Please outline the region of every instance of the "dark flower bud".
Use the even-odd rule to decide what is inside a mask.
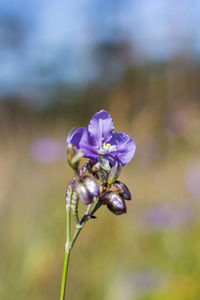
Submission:
[[[116,181],[120,174],[121,170],[121,165],[122,164],[116,163],[111,169],[108,175],[107,183],[110,185],[112,184]]]
[[[110,200],[110,192],[106,192],[99,197],[99,202],[104,205],[107,205]]]
[[[76,189],[77,194],[78,194],[80,199],[86,204],[89,204],[93,202],[94,198],[94,197],[98,197],[100,194],[100,192],[98,187],[94,179],[88,176],[83,176],[79,181],[77,184]]]
[[[79,197],[85,204],[89,204],[93,202],[93,197],[90,196],[87,190],[83,184],[82,183],[78,183],[76,189],[76,191]]]
[[[111,191],[116,192],[124,199],[127,200],[131,200],[131,194],[127,186],[123,183],[119,181],[115,181],[117,182],[113,183],[110,189]]]
[[[81,181],[84,185],[90,194],[94,196],[94,197],[98,197],[100,194],[99,188],[95,180],[89,176],[83,176],[81,179]]]
[[[115,192],[107,192],[100,196],[99,200],[101,204],[106,205],[107,205],[108,209],[116,215],[120,215],[124,213],[126,213],[126,207],[124,199],[120,197],[120,195]]]

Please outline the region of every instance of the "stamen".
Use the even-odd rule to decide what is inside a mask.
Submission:
[[[111,144],[107,143],[107,145],[104,141],[103,146],[103,147],[107,147],[107,148],[111,147]]]

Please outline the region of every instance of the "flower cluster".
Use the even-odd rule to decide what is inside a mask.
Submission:
[[[134,155],[136,147],[135,143],[129,135],[121,132],[114,133],[114,125],[111,117],[108,112],[101,110],[100,112],[96,113],[89,123],[88,129],[84,127],[75,130],[73,134],[70,132],[67,138],[67,151],[68,161],[71,167],[75,170],[76,174],[71,183],[72,192],[77,196],[73,198],[77,200],[71,204],[77,207],[79,198],[83,202],[89,206],[80,223],[81,225],[90,218],[94,218],[94,213],[101,205],[106,205],[108,209],[116,215],[122,214],[126,212],[126,207],[125,200],[131,200],[131,194],[126,185],[118,180],[122,167],[126,165],[132,158]],[[89,159],[87,163],[79,170],[79,163],[82,157],[85,157]],[[96,180],[101,181],[101,188],[98,187]],[[72,210],[77,214],[77,210],[72,206]],[[83,174],[87,172],[93,176],[85,175]],[[95,206],[92,210],[92,208],[95,203]]]

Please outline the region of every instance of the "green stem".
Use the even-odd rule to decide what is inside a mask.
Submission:
[[[60,300],[64,300],[65,296],[66,285],[67,275],[68,267],[69,263],[69,259],[71,250],[72,249],[68,247],[66,243],[65,254],[64,265],[63,269],[63,273],[62,280],[61,289]]]
[[[62,279],[61,288],[60,300],[64,300],[66,287],[67,274],[68,268],[69,260],[71,249],[70,245],[71,241],[71,203],[72,191],[70,185],[69,185],[67,189],[66,198],[66,236],[65,255],[64,262]]]
[[[70,243],[71,239],[71,206],[72,205],[68,204],[66,206],[66,242],[69,243]]]
[[[70,245],[71,249],[72,249],[75,242],[79,234],[83,227],[83,225],[82,227],[81,225],[77,227],[73,237]]]
[[[75,179],[75,176],[70,183],[67,188],[66,195],[66,236],[65,255],[64,262],[62,279],[61,288],[60,300],[64,300],[65,299],[65,295],[67,278],[69,261],[71,250],[79,234],[83,227],[85,222],[81,223],[80,225],[78,214],[78,207],[75,207],[75,211],[73,211],[74,215],[75,215],[76,225],[76,230],[71,240],[71,213],[73,198],[72,200],[73,195],[72,184]],[[81,176],[86,172],[87,168],[87,162],[79,171],[79,176]],[[92,211],[96,211],[97,208]],[[87,213],[88,213],[90,209],[89,209]]]
[[[69,183],[66,194],[66,236],[65,255],[64,262],[62,279],[61,288],[60,300],[64,300],[65,298],[66,285],[68,269],[69,261],[71,250],[82,228],[83,227],[79,224],[81,223],[77,223],[75,232],[72,239],[71,238],[71,208],[73,193],[71,185]]]
[[[91,212],[87,214],[87,212],[85,213],[81,220],[80,225],[83,227],[86,222],[91,218],[95,216],[92,215],[103,205],[99,202],[97,202],[95,206]]]
[[[61,291],[60,300],[64,300],[65,296],[66,284],[69,261],[70,254],[74,244],[79,234],[82,229],[82,226],[79,227],[78,226],[75,232],[71,242],[67,242],[65,246],[65,255],[63,271],[62,282],[61,287]]]

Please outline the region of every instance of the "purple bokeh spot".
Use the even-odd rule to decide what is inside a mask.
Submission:
[[[41,138],[37,138],[31,143],[30,148],[30,155],[33,160],[39,162],[39,163],[48,164],[58,161],[64,160],[66,155],[65,154],[65,144],[63,140],[63,142],[58,139],[51,137],[39,137]]]
[[[166,278],[162,272],[158,270],[150,269],[146,270],[141,270],[135,271],[126,278],[126,282],[125,283],[126,287],[126,291],[129,296],[127,299],[137,299],[137,297],[139,297],[147,295],[158,290],[162,289],[166,284],[167,283]]]
[[[182,204],[180,205],[175,206],[167,205],[160,205],[153,207],[144,209],[142,212],[140,219],[145,229],[152,230],[177,229],[178,228],[184,227],[183,228],[196,224],[197,218],[197,214],[196,216],[195,209],[191,206],[193,205],[186,204]]]
[[[189,125],[188,118],[184,111],[178,110],[173,110],[166,113],[164,120],[164,125],[165,131],[168,136],[172,138],[176,138],[185,135]]]
[[[194,198],[200,199],[200,165],[199,163],[195,165],[191,165],[188,169],[185,174],[185,185],[187,189]]]

